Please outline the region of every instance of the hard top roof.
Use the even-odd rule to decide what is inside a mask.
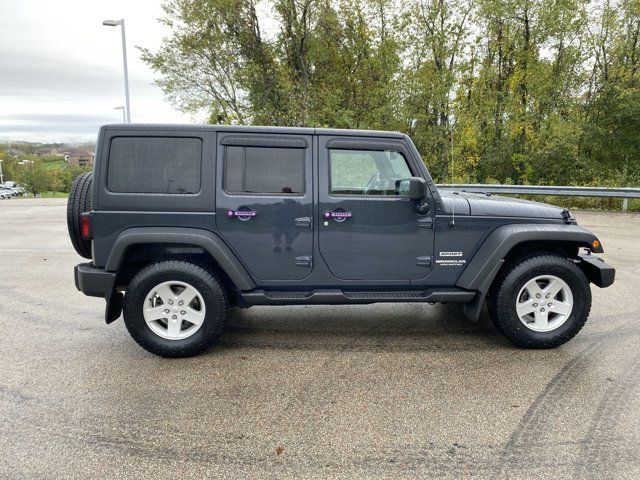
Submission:
[[[184,130],[195,131],[199,130],[225,132],[260,133],[283,134],[290,134],[352,136],[360,136],[390,138],[404,138],[403,133],[388,131],[364,130],[338,129],[294,127],[257,126],[221,125],[194,124],[110,124],[102,126],[104,129],[133,130],[143,131],[148,130]]]

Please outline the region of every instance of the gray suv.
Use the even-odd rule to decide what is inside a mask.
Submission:
[[[613,284],[615,271],[595,254],[604,250],[594,234],[578,225],[570,211],[549,205],[508,198],[437,189],[410,138],[400,133],[326,129],[228,126],[110,125],[100,128],[94,171],[76,178],[68,202],[68,228],[76,252],[92,261],[75,266],[76,287],[85,294],[106,298],[106,323],[111,323],[122,315],[132,337],[146,350],[162,356],[180,357],[198,354],[213,345],[221,335],[232,306],[324,304],[368,304],[378,302],[463,302],[465,315],[475,322],[486,300],[495,327],[519,347],[552,348],[572,339],[586,322],[591,306],[590,282],[602,288]]]

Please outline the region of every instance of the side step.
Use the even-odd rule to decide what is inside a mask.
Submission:
[[[337,289],[319,289],[308,291],[287,291],[255,290],[247,292],[240,292],[241,303],[246,306],[261,305],[288,305],[295,304],[299,305],[310,304],[320,305],[363,304],[390,302],[450,302],[463,303],[471,301],[475,296],[477,292],[454,288],[444,289],[414,290],[404,291],[345,291]]]

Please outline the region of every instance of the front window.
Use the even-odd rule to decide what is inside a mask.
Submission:
[[[398,195],[396,185],[399,180],[405,180],[411,177],[411,172],[406,160],[402,153],[393,150],[377,151],[330,149],[330,194],[335,195],[370,195],[377,196]]]

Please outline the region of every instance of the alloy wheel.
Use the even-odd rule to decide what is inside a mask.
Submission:
[[[151,289],[147,295],[143,307],[143,314],[146,324],[156,335],[169,340],[181,340],[189,337],[198,331],[204,322],[206,311],[205,303],[202,296],[198,290],[190,284],[179,281],[168,281],[160,284]]]

